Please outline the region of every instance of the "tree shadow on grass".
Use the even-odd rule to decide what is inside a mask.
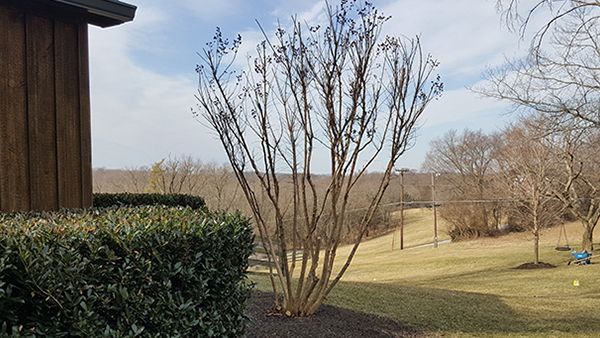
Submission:
[[[516,312],[495,295],[399,285],[395,284],[342,282],[331,292],[327,302],[332,305],[349,308],[361,312],[388,318],[421,331],[425,330],[451,332],[499,334],[532,333],[540,333],[547,332],[571,334],[575,333],[586,334],[600,331],[600,321],[597,315],[590,318],[590,314],[550,315],[539,318]]]

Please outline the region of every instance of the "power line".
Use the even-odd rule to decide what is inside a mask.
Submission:
[[[450,200],[440,201],[436,200],[434,204],[443,204],[466,203],[501,203],[518,202],[533,201],[533,199],[523,198],[515,198],[511,199],[496,199],[488,200],[484,199],[480,200]],[[396,202],[380,205],[381,206],[399,206],[401,203],[405,205],[418,204],[433,204],[433,201],[410,201],[406,202]],[[595,198],[580,198],[576,200],[583,201],[589,201],[600,200],[600,196]],[[545,200],[553,200],[553,198],[546,197]],[[355,209],[358,211],[363,209]]]

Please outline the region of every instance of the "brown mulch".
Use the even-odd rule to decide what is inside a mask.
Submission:
[[[513,269],[545,269],[556,268],[556,266],[548,263],[540,262],[537,264],[530,262],[531,263],[526,263],[519,266]]]
[[[282,316],[267,316],[273,305],[273,294],[255,291],[248,303],[246,314],[250,316],[251,321],[248,325],[246,331],[246,338],[276,337],[297,338],[360,338],[364,337],[375,338],[425,338],[425,334],[390,320],[371,315],[363,314],[329,305],[322,305],[314,315],[307,318],[290,318]]]

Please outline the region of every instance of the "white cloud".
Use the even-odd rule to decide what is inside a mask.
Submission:
[[[220,0],[216,1],[212,0],[181,0],[181,5],[192,12],[201,20],[213,24],[229,16],[235,16],[239,11],[246,1],[242,0]]]
[[[151,70],[142,68],[130,59],[128,47],[131,43],[132,35],[125,30],[103,30],[90,28],[90,66],[92,110],[93,166],[118,167],[147,165],[159,160],[169,152],[201,155],[208,160],[216,159],[223,162],[222,154],[214,139],[203,126],[193,120],[190,109],[195,106],[194,93],[196,89],[195,74],[191,73],[188,77],[159,75]],[[121,150],[122,154],[111,154]]]
[[[402,0],[397,1],[383,9],[383,13],[392,15],[392,19],[388,22],[384,33],[388,34],[414,36],[421,35],[422,45],[425,52],[430,52],[441,64],[440,71],[445,78],[452,76],[478,76],[484,64],[497,64],[502,61],[503,53],[515,53],[518,46],[518,36],[507,31],[500,23],[500,17],[496,12],[492,3],[488,1],[458,0],[452,1],[420,1]]]
[[[325,1],[319,1],[313,4],[311,8],[306,11],[302,13],[298,14],[298,21],[303,23],[305,22],[309,24],[309,25],[313,25],[324,22],[326,18],[326,11],[325,13],[326,8]]]
[[[324,1],[293,2],[281,0],[258,0],[250,2],[241,0],[208,1],[204,0],[148,0],[139,4],[135,22],[104,30],[90,28],[90,54],[93,142],[93,162],[95,166],[118,167],[149,165],[170,153],[184,153],[200,157],[206,161],[226,162],[220,143],[209,130],[191,118],[190,107],[197,106],[194,97],[197,81],[192,57],[212,35],[216,25],[222,25],[227,34],[241,32],[244,41],[238,62],[239,67],[246,65],[245,53],[254,53],[255,45],[264,38],[253,20],[258,18],[266,30],[273,31],[279,18],[283,26],[289,25],[291,15],[298,13],[298,19],[311,23],[319,21],[323,13]],[[442,63],[440,73],[448,91],[426,111],[417,145],[407,156],[413,168],[419,166],[429,140],[451,128],[474,127],[502,123],[499,114],[506,106],[494,101],[480,98],[463,87],[473,85],[486,64],[494,65],[501,63],[504,54],[516,53],[518,37],[502,28],[492,1],[470,0],[441,1],[381,0],[387,4],[379,10],[393,17],[386,25],[385,34],[414,36],[421,33],[424,51],[429,52]]]
[[[432,102],[424,114],[424,120],[423,128],[430,128],[438,125],[442,125],[450,123],[461,122],[468,124],[469,120],[475,119],[492,111],[496,112],[509,110],[510,105],[505,102],[503,102],[488,98],[483,98],[465,87],[460,89],[444,92],[442,96],[437,100]]]

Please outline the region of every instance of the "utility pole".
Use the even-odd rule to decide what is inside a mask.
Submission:
[[[401,215],[400,222],[400,249],[403,250],[404,245],[403,245],[404,223],[404,199],[403,201],[404,193],[404,173],[408,171],[408,169],[404,168],[403,167],[400,171],[401,177],[401,186],[400,207]]]
[[[400,249],[403,250],[403,242],[404,222],[403,203],[404,203],[403,199],[404,193],[404,178],[403,180],[404,174],[404,169],[401,169],[400,174],[401,172],[401,186],[400,207],[401,215],[400,224],[400,230],[401,228],[400,237]]]
[[[436,195],[435,182],[435,178],[437,175],[437,173],[432,173],[432,196],[433,202],[434,222],[434,247],[437,248],[438,246],[438,239],[437,220],[437,212]]]
[[[404,174],[405,172],[409,172],[409,169],[405,168],[401,168],[401,169],[395,171],[400,173],[401,183],[400,209],[400,248],[402,251],[404,246],[403,244],[404,222],[404,199],[403,201],[404,193]],[[394,250],[396,233],[398,232],[398,227],[397,225],[394,234],[392,238],[392,250]]]

